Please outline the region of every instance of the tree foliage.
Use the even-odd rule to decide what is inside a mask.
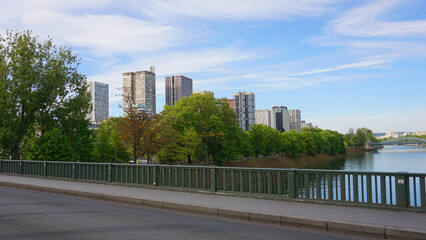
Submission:
[[[373,135],[373,133],[370,129],[366,128],[357,128],[356,133],[351,127],[348,132],[344,137],[345,141],[345,145],[349,147],[363,147],[367,141],[367,140],[371,142],[377,142],[377,140]]]
[[[196,140],[192,145],[186,147],[190,148],[196,161],[202,161],[206,160],[206,155],[214,162],[220,166],[224,161],[233,158],[238,158],[240,155],[240,140],[243,133],[237,124],[235,112],[230,108],[225,99],[215,99],[212,94],[194,94],[189,97],[185,97],[175,103],[174,107],[166,106],[163,112],[164,117],[170,118],[173,128],[183,136],[190,129]]]
[[[56,161],[72,161],[73,152],[72,148],[68,142],[66,138],[60,129],[56,128],[46,132],[39,137],[35,139],[33,144],[29,148],[25,154],[27,159],[35,160]]]
[[[56,47],[49,38],[41,43],[36,37],[32,37],[30,31],[21,32],[7,31],[5,36],[0,36],[0,106],[1,110],[0,121],[0,146],[3,157],[15,159],[21,159],[21,149],[23,142],[26,138],[30,139],[38,136],[42,137],[46,132],[50,132],[47,137],[51,138],[60,130],[73,150],[73,154],[67,157],[71,160],[90,160],[91,144],[91,132],[87,128],[89,123],[85,118],[90,109],[90,100],[87,90],[85,77],[77,71],[79,64],[77,57],[71,53],[70,49],[63,47]]]
[[[126,163],[130,160],[130,156],[129,152],[124,143],[120,141],[119,132],[119,125],[121,118],[110,117],[110,118],[103,122],[99,129],[96,132],[94,148],[93,152],[94,160],[98,162]]]

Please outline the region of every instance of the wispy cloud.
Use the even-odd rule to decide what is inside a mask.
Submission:
[[[346,36],[375,37],[390,36],[395,36],[399,37],[408,36],[426,36],[426,20],[400,21],[386,21],[386,13],[396,9],[407,1],[397,0],[380,0],[378,1],[374,1],[366,5],[352,9],[343,13],[329,24],[328,28],[334,33]]]
[[[341,70],[355,68],[362,68],[375,66],[380,65],[382,65],[390,62],[390,60],[380,59],[373,59],[371,60],[366,60],[352,63],[348,64],[344,64],[333,67],[326,68],[322,69],[318,69],[310,71],[293,74],[290,76],[296,76],[309,75],[314,74],[323,73]]]
[[[287,0],[266,0],[262,1],[254,0],[230,0],[226,1],[208,0],[201,1],[197,0],[165,0],[163,1],[149,1],[151,4],[141,4],[140,10],[146,15],[156,18],[175,18],[180,16],[187,17],[192,17],[210,19],[229,19],[248,20],[271,19],[289,19],[293,17],[304,16],[317,16],[335,10],[334,4],[341,0],[301,0],[297,1]]]

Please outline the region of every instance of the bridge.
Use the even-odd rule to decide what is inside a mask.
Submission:
[[[250,221],[317,228],[327,231],[338,231],[359,234],[365,234],[382,238],[415,239],[426,239],[426,186],[426,173],[361,172],[299,169],[271,169],[249,168],[210,167],[99,163],[0,160],[0,196],[9,196],[3,186],[33,190],[133,204],[192,213],[198,213]]]
[[[365,144],[365,148],[368,150],[371,150],[378,147],[378,146],[389,145],[419,145],[426,144],[426,139],[419,138],[413,137],[404,137],[400,138],[391,139],[381,142],[376,143],[372,143],[369,141]]]

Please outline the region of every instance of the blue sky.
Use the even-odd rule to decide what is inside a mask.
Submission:
[[[7,29],[30,30],[42,39],[51,36],[57,45],[68,45],[81,58],[82,64],[80,70],[90,80],[108,83],[110,87],[110,115],[117,116],[122,114],[118,87],[122,86],[122,72],[148,70],[151,65],[156,66],[157,80],[157,109],[161,111],[164,105],[164,78],[168,75],[181,74],[194,79],[194,90],[209,90],[214,92],[216,97],[230,97],[239,90],[256,93],[256,109],[270,109],[276,105],[283,105],[291,109],[301,109],[303,119],[325,129],[330,129],[346,133],[350,127],[368,127],[375,132],[398,131],[426,131],[426,0],[275,0],[202,0],[149,1],[75,0],[64,1],[48,0],[0,0],[0,33],[4,34]]]

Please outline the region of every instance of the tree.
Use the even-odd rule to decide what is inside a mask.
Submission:
[[[285,132],[281,133],[281,139],[283,148],[283,152],[292,157],[296,157],[305,152],[305,144],[302,138],[300,133],[295,131],[296,130],[290,130],[289,132]]]
[[[125,145],[120,141],[119,134],[119,123],[121,118],[111,117],[103,122],[100,127],[96,132],[94,148],[93,153],[95,161],[100,162],[105,162],[124,163],[130,161],[130,155]]]
[[[120,121],[119,128],[119,132],[120,140],[129,147],[134,164],[139,157],[143,157],[142,148],[143,138],[145,134],[149,129],[152,114],[146,111],[139,109],[132,104],[128,104],[125,110],[125,116]]]
[[[236,113],[232,110],[224,99],[215,99],[213,94],[194,94],[189,97],[185,97],[174,103],[174,106],[166,106],[162,114],[166,117],[172,119],[171,123],[174,129],[182,135],[189,129],[195,130],[196,136],[202,141],[191,145],[192,150],[197,161],[203,161],[208,159],[209,157],[218,164],[222,164],[224,160],[236,157],[242,154],[238,151],[241,149],[239,140],[242,134],[236,120]]]
[[[49,38],[41,43],[36,37],[32,37],[30,31],[21,32],[7,31],[5,36],[0,36],[0,106],[1,110],[0,121],[0,146],[4,158],[21,159],[21,147],[24,139],[37,136],[36,132],[42,135],[46,132],[59,128],[69,142],[74,151],[73,159],[89,158],[91,132],[87,130],[89,122],[84,118],[90,110],[90,102],[85,77],[76,70],[80,64],[76,56],[72,54],[70,49],[63,47],[56,47]],[[79,149],[85,146],[89,148]]]
[[[72,161],[73,151],[66,138],[63,134],[61,130],[57,128],[46,132],[34,141],[34,144],[31,146],[26,154],[27,154],[28,159],[34,160],[57,161]]]

